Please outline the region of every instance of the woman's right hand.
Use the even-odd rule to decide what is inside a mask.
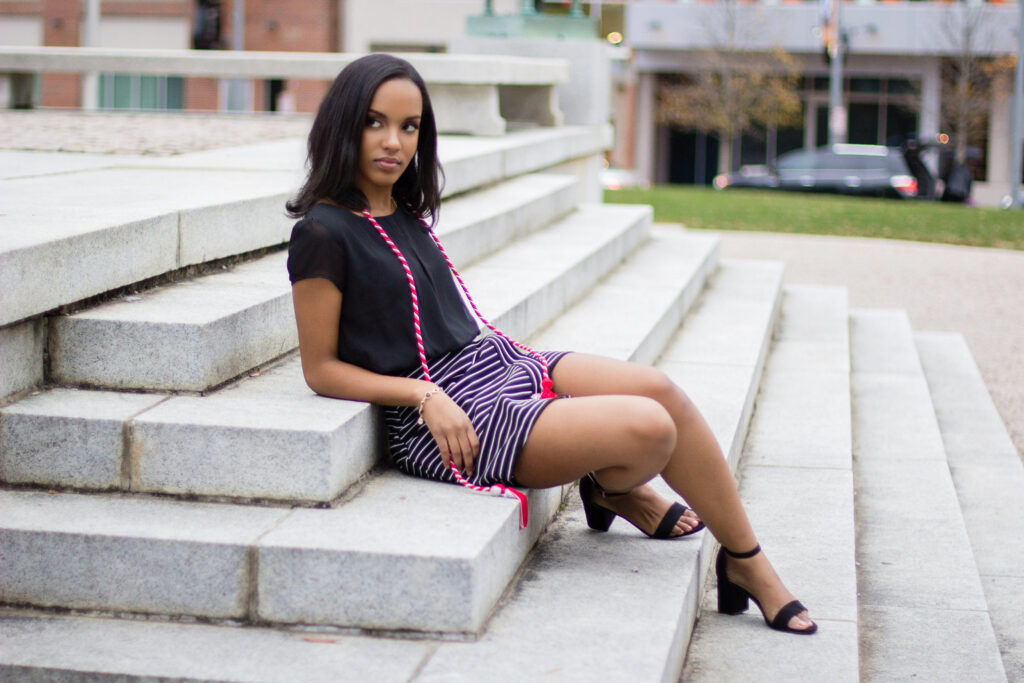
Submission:
[[[421,416],[438,446],[445,466],[448,467],[450,462],[454,462],[462,475],[468,478],[473,474],[475,460],[479,452],[479,441],[468,415],[445,393],[438,392],[425,401],[422,408]]]

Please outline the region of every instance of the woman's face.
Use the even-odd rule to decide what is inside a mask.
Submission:
[[[363,130],[359,161],[359,169],[356,184],[368,198],[386,190],[390,194],[391,187],[406,169],[416,153],[422,112],[422,98],[418,87],[410,79],[396,78],[387,81],[379,86],[372,99]]]

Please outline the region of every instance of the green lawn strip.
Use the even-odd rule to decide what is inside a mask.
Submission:
[[[648,204],[653,205],[655,221],[681,223],[696,229],[758,231],[872,237],[1024,250],[1024,212],[974,207],[945,203],[737,189],[722,191],[692,186],[657,186],[649,189],[630,188],[605,192],[604,198],[607,203]]]

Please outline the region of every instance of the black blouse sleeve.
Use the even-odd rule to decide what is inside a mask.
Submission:
[[[290,281],[294,283],[303,279],[324,278],[332,282],[340,291],[344,292],[346,258],[344,256],[344,247],[336,241],[327,228],[319,222],[307,217],[297,223],[291,233],[287,263]]]

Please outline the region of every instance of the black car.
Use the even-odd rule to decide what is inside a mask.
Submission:
[[[780,155],[773,166],[744,166],[737,172],[715,176],[714,186],[719,189],[737,187],[810,191],[903,198],[916,198],[920,188],[930,192],[934,184],[930,177],[921,179],[912,171],[904,154],[904,150],[876,145],[839,144],[812,150],[797,150]],[[929,173],[921,164],[918,172]],[[920,179],[925,181],[926,188],[921,188]]]

